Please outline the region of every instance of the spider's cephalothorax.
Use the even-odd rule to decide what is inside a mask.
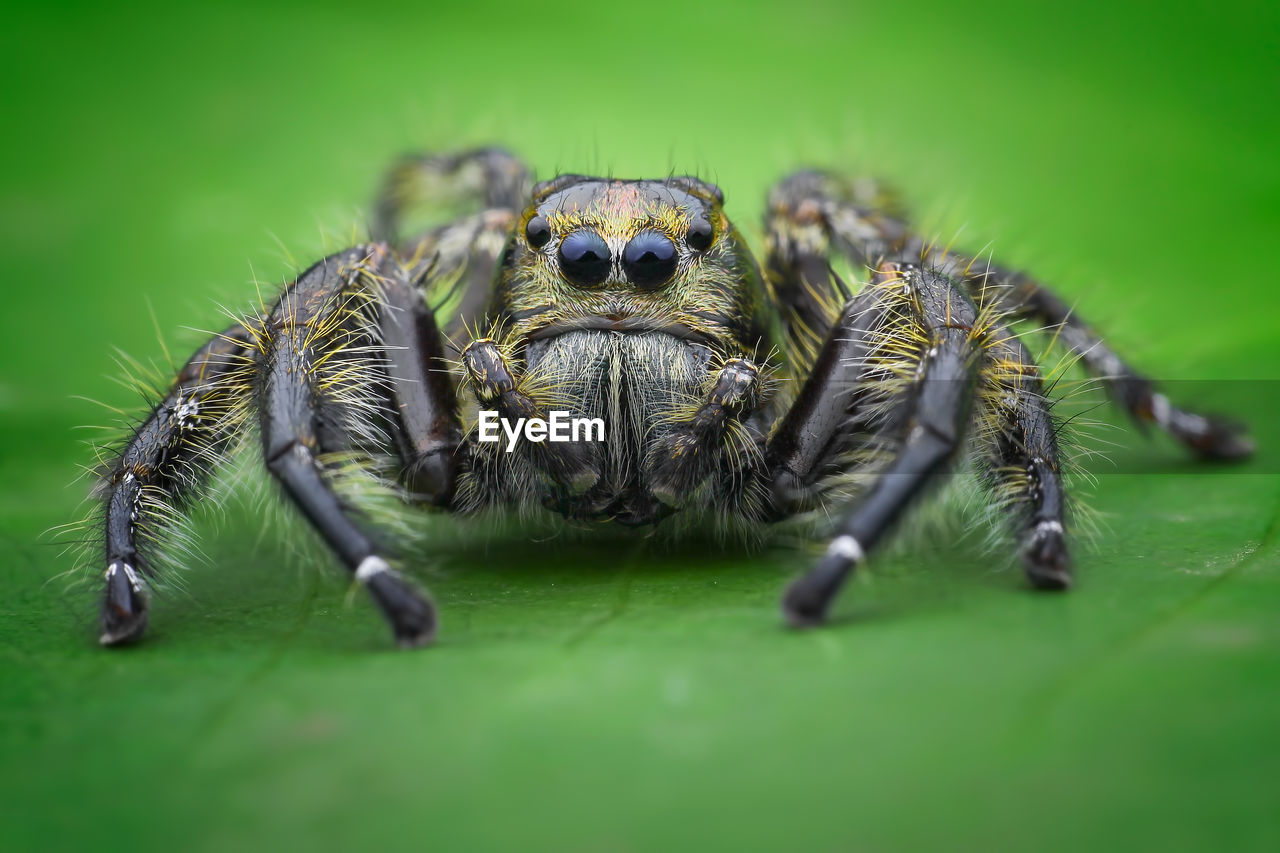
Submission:
[[[511,453],[500,445],[472,443],[469,469],[461,476],[461,506],[485,503],[540,502],[568,516],[650,524],[691,500],[703,509],[732,510],[750,498],[748,480],[703,483],[722,456],[757,454],[769,422],[758,406],[772,339],[765,287],[756,262],[723,213],[719,189],[689,178],[654,181],[604,180],[568,175],[536,187],[502,259],[488,316],[493,332],[467,343],[460,358],[476,403],[510,419],[553,411],[604,421],[606,441],[595,443],[521,443]],[[707,398],[709,377],[719,376],[727,399],[702,415],[706,427],[692,429]],[[513,388],[504,392],[501,381],[509,377]]]
[[[424,644],[435,631],[435,609],[389,562],[413,559],[346,486],[353,471],[376,478],[390,471],[405,501],[441,512],[506,507],[599,523],[666,524],[669,516],[762,524],[807,513],[835,519],[824,557],[788,589],[782,608],[792,625],[818,624],[845,579],[922,492],[967,448],[1014,531],[1028,578],[1038,589],[1070,586],[1066,511],[1056,430],[1036,365],[1011,325],[1026,320],[1051,333],[1101,379],[1135,419],[1160,426],[1205,459],[1239,459],[1252,449],[1237,427],[1178,408],[1113,353],[1063,302],[1024,274],[931,248],[909,230],[882,184],[802,171],[779,183],[769,197],[763,271],[725,214],[719,188],[690,177],[635,181],[565,175],[534,186],[522,163],[499,149],[407,158],[392,171],[376,211],[374,242],[329,256],[299,276],[274,304],[212,339],[184,366],[164,399],[107,464],[101,487],[105,582],[102,643],[113,646],[142,636],[164,533],[250,426],[256,426],[264,462],[287,496],[382,608],[402,645]],[[483,417],[519,424],[558,414],[601,424],[599,440],[483,441]],[[408,211],[462,206],[476,210],[416,234],[399,234]],[[831,268],[841,258],[866,282],[854,292]]]

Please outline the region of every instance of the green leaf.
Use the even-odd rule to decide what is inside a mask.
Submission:
[[[335,848],[626,850],[669,849],[1277,849],[1280,654],[1278,285],[1272,251],[1280,219],[1273,7],[1226,3],[1194,10],[1112,3],[1103,8],[789,3],[778,9],[655,2],[617,7],[519,4],[504,9],[340,6],[15,10],[0,55],[9,87],[0,234],[7,252],[0,364],[0,840],[4,849]],[[134,411],[139,398],[109,381],[113,345],[168,371],[156,324],[177,358],[222,321],[217,304],[243,310],[299,266],[356,235],[383,164],[405,148],[453,148],[493,140],[516,147],[545,177],[559,169],[648,176],[695,170],[724,186],[734,219],[751,229],[772,179],[811,162],[886,174],[903,187],[926,230],[1038,271],[1141,367],[1252,422],[1262,450],[1248,465],[1215,469],[1186,460],[1169,442],[1111,429],[1113,463],[1091,462],[1100,532],[1078,546],[1078,589],[1066,595],[1038,595],[977,535],[917,537],[881,557],[846,592],[829,629],[799,633],[783,629],[776,597],[810,556],[781,542],[755,555],[701,543],[666,549],[621,534],[564,546],[440,520],[440,552],[423,558],[443,620],[436,648],[399,653],[363,593],[354,595],[294,524],[263,529],[251,509],[201,526],[211,564],[190,570],[185,591],[157,598],[148,641],[127,651],[98,649],[94,591],[58,577],[73,565],[48,529],[76,518],[88,485],[75,468],[92,460],[75,425],[118,420],[75,394]]]

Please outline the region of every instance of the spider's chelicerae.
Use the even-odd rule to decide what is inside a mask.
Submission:
[[[182,367],[168,393],[110,462],[101,482],[105,582],[101,642],[109,646],[136,640],[144,632],[162,535],[246,434],[258,434],[264,463],[286,495],[382,609],[401,645],[421,645],[435,633],[436,613],[426,596],[390,563],[411,557],[341,483],[352,470],[397,483],[402,499],[433,510],[469,513],[488,507],[509,507],[587,521],[655,526],[669,517],[739,521],[750,527],[805,514],[835,519],[824,555],[784,593],[784,616],[796,626],[821,623],[840,586],[924,490],[967,448],[1018,539],[1026,575],[1036,589],[1065,589],[1071,581],[1058,435],[1036,364],[1011,323],[1046,330],[1102,381],[1136,421],[1156,424],[1205,459],[1247,457],[1252,447],[1238,427],[1176,407],[1108,348],[1064,302],[1025,274],[932,247],[909,230],[882,185],[807,170],[777,183],[768,200],[763,268],[725,215],[721,189],[693,177],[621,181],[568,174],[534,185],[526,167],[504,150],[482,149],[452,155],[408,157],[392,170],[377,208],[373,242],[328,256],[300,275],[272,305],[215,336]],[[603,421],[603,441],[536,441],[478,441],[481,411],[513,423],[560,413]],[[471,205],[472,213],[416,234],[401,234],[410,211]],[[837,258],[866,282],[853,293],[831,265]]]

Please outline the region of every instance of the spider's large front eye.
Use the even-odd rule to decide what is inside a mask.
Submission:
[[[559,256],[561,268],[565,276],[573,283],[583,287],[593,287],[598,285],[608,277],[612,263],[608,246],[602,237],[593,230],[580,230],[570,234],[561,241],[559,248]]]
[[[540,248],[546,245],[551,239],[551,231],[547,220],[539,215],[535,215],[528,222],[526,226],[526,238],[532,248]]]
[[[635,284],[642,287],[652,287],[660,285],[669,280],[676,269],[678,259],[675,245],[669,238],[657,232],[646,231],[638,234],[629,241],[623,252],[623,266],[629,279]]]

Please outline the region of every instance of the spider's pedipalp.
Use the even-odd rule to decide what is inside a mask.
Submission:
[[[482,405],[493,407],[502,419],[514,423],[533,418],[546,418],[548,411],[529,391],[537,391],[524,378],[513,375],[507,358],[493,340],[482,338],[471,342],[463,351],[461,359],[467,374],[468,386]],[[571,495],[581,495],[597,483],[601,475],[599,463],[588,445],[576,442],[533,444],[533,452],[548,475]]]
[[[756,448],[754,442],[747,441],[744,448],[735,447],[734,440],[740,435],[732,431],[735,424],[756,411],[764,382],[760,368],[746,359],[730,359],[713,375],[710,388],[696,406],[674,418],[667,433],[650,451],[646,475],[652,495],[667,506],[681,506],[716,466],[733,471],[744,466],[727,460],[736,450]]]

